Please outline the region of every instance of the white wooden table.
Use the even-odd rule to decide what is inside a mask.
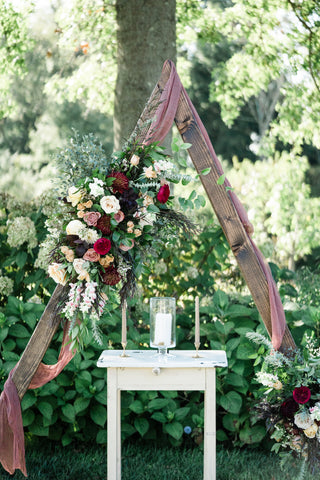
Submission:
[[[121,480],[121,390],[157,390],[204,391],[204,480],[216,480],[216,400],[215,367],[227,367],[226,352],[209,350],[199,351],[200,358],[194,358],[195,350],[180,351],[171,349],[172,356],[162,359],[157,358],[155,350],[127,350],[128,357],[121,357],[122,350],[104,350],[97,363],[98,367],[108,369],[107,383],[108,393],[107,405],[108,411],[108,443],[107,447],[108,463],[108,480]]]

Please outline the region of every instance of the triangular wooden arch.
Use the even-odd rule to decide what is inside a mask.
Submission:
[[[248,236],[231,200],[226,190],[218,185],[217,181],[220,176],[214,164],[205,141],[188,103],[185,93],[181,91],[177,111],[175,117],[175,123],[184,142],[191,143],[189,154],[198,173],[205,169],[210,167],[210,173],[205,176],[201,176],[201,180],[241,271],[270,336],[272,332],[268,284]],[[65,287],[58,285],[55,290],[29,342],[24,351],[12,377],[17,389],[20,400],[26,392],[33,376],[37,369],[60,323],[60,317],[58,313],[58,306],[64,292]],[[171,69],[170,63],[166,62],[164,69],[158,82],[151,95],[146,107],[139,120],[137,125],[144,125],[150,114],[150,106],[159,102],[161,94],[169,78]],[[281,347],[283,351],[296,346],[287,325]],[[147,134],[148,127],[140,131],[138,140],[142,143]]]

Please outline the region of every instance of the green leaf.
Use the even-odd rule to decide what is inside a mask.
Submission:
[[[98,425],[102,427],[104,427],[105,424],[107,419],[107,409],[103,406],[99,404],[94,406],[90,409],[90,416],[93,421]]]
[[[10,329],[10,335],[14,336],[12,337],[23,338],[29,338],[31,335],[26,327],[20,324],[14,324]]]
[[[160,210],[156,205],[152,204],[147,207],[147,211],[153,213],[159,213],[160,211]]]
[[[174,422],[167,424],[164,425],[164,431],[177,440],[178,440],[182,437],[183,433],[183,428],[182,424],[177,422],[178,421],[174,421]]]
[[[90,400],[89,398],[77,397],[74,403],[74,408],[76,416],[79,412],[80,412],[84,411],[88,406],[90,404]]]
[[[223,174],[218,178],[217,183],[219,185],[223,185],[224,182],[226,177],[226,174]]]
[[[96,437],[96,442],[99,444],[106,444],[107,442],[107,430],[99,430],[99,431]]]
[[[23,421],[23,426],[26,427],[32,424],[35,418],[35,414],[31,409],[24,411],[22,415]]]
[[[118,231],[114,231],[112,235],[112,238],[115,243],[117,243],[120,239],[121,236],[119,232]]]
[[[142,402],[140,400],[136,400],[129,405],[130,410],[131,410],[136,413],[139,414],[143,413],[144,409]]]
[[[163,408],[168,405],[169,401],[169,399],[161,398],[157,398],[152,400],[151,400],[148,405],[148,409],[151,410],[159,410]]]
[[[211,170],[211,167],[209,167],[204,169],[200,172],[200,176],[201,175],[205,176],[209,174]]]
[[[51,419],[53,412],[53,408],[51,404],[47,402],[43,401],[42,401],[38,403],[37,406],[39,410],[44,417],[48,419]]]
[[[260,425],[256,425],[252,427],[246,424],[244,428],[240,430],[240,441],[246,444],[260,443],[266,435],[266,431],[264,427]]]
[[[237,414],[240,412],[242,405],[242,398],[238,393],[234,391],[231,391],[226,394],[221,396],[220,400],[220,404],[224,409],[230,413]]]
[[[240,426],[239,417],[236,415],[228,414],[224,416],[223,415],[222,421],[224,428],[232,432],[236,432],[239,430]]]
[[[72,404],[67,404],[63,406],[62,407],[62,412],[69,422],[72,423],[75,421],[75,410]]]
[[[190,407],[182,407],[178,409],[174,412],[174,417],[177,422],[181,422],[189,413],[190,411]]]
[[[136,429],[142,437],[145,435],[149,428],[149,423],[147,419],[140,417],[139,417],[134,420],[134,425]]]
[[[151,416],[151,418],[161,423],[166,423],[167,421],[167,419],[165,415],[161,412],[154,412]]]
[[[16,262],[17,266],[21,269],[25,264],[27,260],[27,253],[23,251],[19,251],[16,257]]]

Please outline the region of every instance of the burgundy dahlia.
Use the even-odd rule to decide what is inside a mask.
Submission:
[[[300,404],[304,404],[308,402],[311,396],[311,392],[309,388],[304,386],[300,386],[302,387],[298,387],[293,390],[293,397],[296,402]]]
[[[169,185],[165,184],[162,186],[161,186],[157,195],[157,199],[160,203],[164,204],[168,201],[170,194],[170,190]]]
[[[113,192],[114,193],[118,193],[122,194],[125,190],[128,190],[129,186],[129,181],[125,174],[121,172],[112,172],[111,174],[106,177],[113,177],[114,179],[111,188]]]
[[[120,282],[121,278],[121,277],[117,270],[114,266],[110,266],[106,268],[103,274],[101,276],[103,284],[104,282],[106,285],[110,285],[113,286]]]
[[[111,234],[111,216],[109,215],[104,214],[103,216],[99,218],[97,222],[96,227],[98,229],[102,232],[102,234],[107,236]]]
[[[96,253],[103,255],[107,254],[110,251],[111,247],[111,241],[108,239],[104,238],[100,238],[94,243],[93,247]]]
[[[293,418],[295,413],[298,411],[299,407],[297,403],[293,398],[289,398],[282,403],[280,409],[282,416],[286,417],[287,418]]]

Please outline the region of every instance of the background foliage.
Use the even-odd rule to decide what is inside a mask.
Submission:
[[[264,425],[250,425],[250,406],[257,390],[253,377],[264,351],[262,346],[258,352],[245,336],[248,331],[266,332],[250,296],[235,290],[229,294],[224,292],[230,282],[236,282],[239,274],[229,257],[230,252],[220,227],[211,223],[194,239],[181,238],[175,249],[164,251],[162,257],[150,259],[149,269],[141,279],[139,294],[129,304],[128,337],[128,348],[147,348],[149,341],[149,316],[147,299],[155,295],[175,296],[177,300],[177,349],[192,349],[194,334],[194,296],[199,295],[201,299],[201,340],[203,348],[226,350],[229,363],[228,369],[219,369],[217,383],[218,439],[233,445],[258,444],[265,436]],[[89,335],[84,350],[76,356],[58,377],[40,389],[28,391],[22,400],[23,420],[27,437],[47,437],[66,446],[73,441],[95,441],[102,444],[106,442],[107,397],[106,370],[95,367],[102,348]],[[45,216],[43,212],[51,203],[42,199],[41,203],[17,204],[9,197],[3,197],[2,205],[11,221],[28,217],[34,224],[38,239],[33,243],[24,235],[13,248],[4,217],[2,219],[0,251],[3,259],[0,281],[2,308],[0,316],[1,385],[19,359],[54,287],[43,268],[33,268],[42,263],[37,260],[39,245],[45,234]],[[122,392],[122,439],[136,436],[178,446],[190,440],[186,430],[196,444],[201,444],[203,431],[203,395],[199,392]],[[320,312],[319,301],[310,306],[307,296],[311,294],[303,282],[299,285],[294,273],[273,266],[273,270],[281,285],[280,290],[286,305],[288,323],[298,343],[307,327],[319,333]],[[102,321],[103,348],[121,348],[121,321],[119,307],[110,303]],[[61,330],[54,339],[44,358],[47,363],[56,363],[62,337]]]

